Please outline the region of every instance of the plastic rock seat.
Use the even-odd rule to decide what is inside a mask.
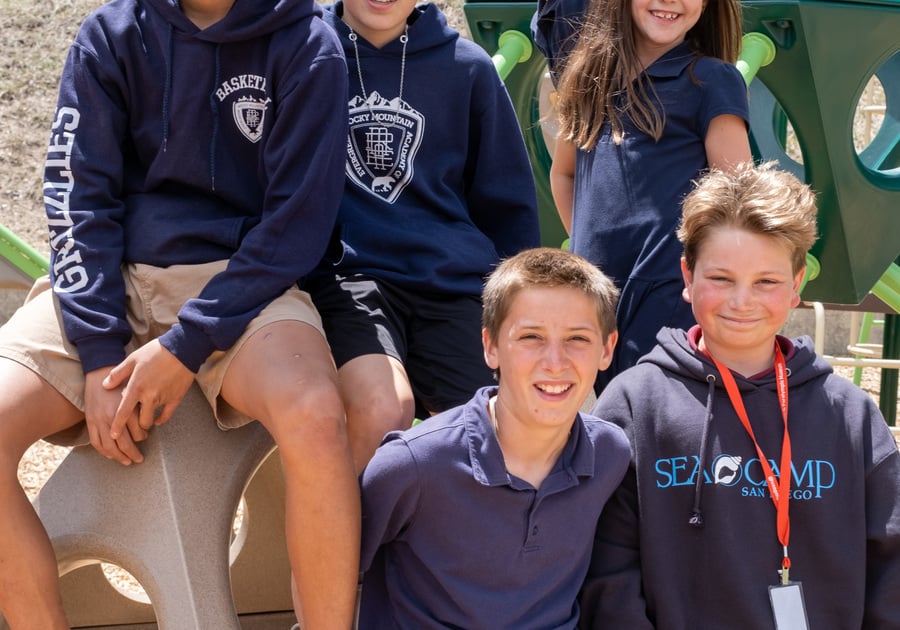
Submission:
[[[145,461],[126,468],[99,455],[90,445],[73,449],[42,489],[34,504],[46,527],[57,556],[67,615],[73,627],[156,621],[160,630],[241,630],[237,612],[282,611],[291,609],[288,566],[283,532],[284,508],[280,460],[273,454],[273,441],[263,426],[255,422],[235,431],[219,431],[205,400],[195,384],[168,423],[155,429],[141,446]],[[126,569],[141,583],[151,605],[126,597],[102,578],[99,561],[111,563]],[[240,532],[233,538],[234,516],[243,494],[246,509]]]

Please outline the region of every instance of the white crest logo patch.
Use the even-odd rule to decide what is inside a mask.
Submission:
[[[261,138],[264,128],[266,110],[270,99],[255,99],[249,96],[244,96],[233,103],[233,114],[236,125],[241,132],[250,142],[255,143]]]
[[[389,203],[394,203],[402,191],[413,178],[415,157],[420,146],[424,127],[424,117],[399,98],[389,101],[373,91],[365,101],[359,96],[352,98],[349,104],[349,128],[346,171],[349,178],[358,186]]]

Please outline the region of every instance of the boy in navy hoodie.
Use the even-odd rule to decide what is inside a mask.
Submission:
[[[358,569],[359,497],[332,360],[315,308],[296,284],[321,258],[332,230],[343,185],[347,69],[339,43],[312,0],[112,0],[85,20],[70,51],[62,76],[46,165],[44,190],[52,250],[50,277],[37,282],[26,303],[0,332],[0,608],[13,628],[65,629],[55,560],[46,535],[16,479],[16,463],[32,442],[65,431],[69,444],[80,434],[105,456],[128,466],[143,460],[137,445],[155,425],[166,423],[194,379],[199,383],[223,429],[259,419],[275,438],[285,469],[288,549],[308,628],[350,628]]]
[[[390,433],[362,474],[363,530],[360,630],[407,628],[419,630],[454,628],[505,630],[572,629],[578,620],[577,594],[587,570],[597,517],[627,469],[630,452],[626,437],[619,427],[578,411],[592,390],[597,370],[608,366],[616,340],[615,307],[618,290],[598,268],[574,254],[553,247],[528,250],[505,260],[490,277],[484,290],[483,349],[485,363],[497,373],[498,385],[480,389],[466,404],[435,416],[407,431]]]
[[[777,334],[800,299],[798,292],[805,269],[805,255],[816,239],[816,204],[811,190],[787,172],[748,164],[734,174],[712,172],[685,198],[678,236],[683,245],[684,297],[692,306],[698,325],[687,331],[663,328],[655,348],[634,367],[614,378],[598,399],[593,412],[624,427],[632,441],[633,465],[600,519],[592,564],[582,600],[584,628],[674,629],[703,628],[864,628],[868,630],[900,628],[900,454],[883,417],[870,397],[831,369],[807,337],[791,340]]]
[[[449,27],[435,4],[415,5],[415,0],[378,3],[365,0],[341,0],[325,10],[325,18],[338,34],[347,57],[350,77],[349,132],[346,147],[346,184],[336,226],[344,252],[325,261],[307,286],[322,316],[337,366],[355,464],[361,470],[387,431],[409,427],[416,412],[421,419],[467,401],[477,388],[493,381],[483,361],[480,341],[481,291],[484,280],[499,260],[540,243],[533,177],[519,126],[506,89],[484,50]]]

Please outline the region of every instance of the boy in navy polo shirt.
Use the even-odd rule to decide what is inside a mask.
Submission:
[[[607,498],[623,477],[631,452],[621,429],[578,411],[592,388],[597,370],[607,367],[616,342],[615,317],[616,287],[594,265],[571,253],[551,248],[529,249],[501,263],[485,286],[482,338],[487,365],[497,373],[498,385],[480,389],[468,403],[438,415],[407,431],[390,433],[362,474],[363,518],[362,569],[364,573],[359,628],[572,628],[580,616],[576,598],[587,569],[596,523]]]

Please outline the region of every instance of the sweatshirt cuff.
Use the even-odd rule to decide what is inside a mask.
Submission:
[[[104,338],[98,337],[79,341],[76,345],[84,374],[103,367],[112,367],[117,365],[127,356],[123,344],[115,338]]]
[[[167,349],[193,373],[197,373],[200,367],[216,349],[212,342],[201,329],[183,321],[181,321],[159,338],[161,345]]]

